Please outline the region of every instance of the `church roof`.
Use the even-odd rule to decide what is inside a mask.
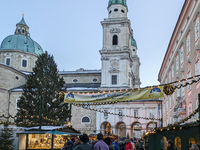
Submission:
[[[101,72],[101,70],[85,70],[81,71],[80,69],[80,71],[78,70],[76,71],[59,71],[58,73],[59,75],[70,74],[100,74]]]
[[[17,34],[19,35],[11,35],[6,37],[2,42],[0,47],[0,51],[3,50],[10,50],[12,49],[19,50],[27,52],[34,53],[38,55],[42,54],[43,53],[43,49],[42,48],[38,43],[33,40],[28,36]]]
[[[29,30],[29,28],[25,22],[24,17],[22,17],[21,21],[16,25],[17,27],[14,35],[10,35],[5,38],[2,42],[0,46],[0,51],[3,50],[18,50],[33,53],[39,55],[43,53],[43,51],[42,47],[29,36],[28,28]]]
[[[97,91],[101,84],[102,83],[67,83],[69,84],[65,84],[65,88],[66,87],[68,91]]]
[[[132,35],[131,41],[131,45],[137,47],[137,45],[136,41],[133,37]]]
[[[23,16],[21,20],[19,23],[16,24],[20,24],[28,26],[27,25],[25,22],[24,17]]]
[[[127,7],[126,0],[109,0],[108,7],[109,7],[113,4],[121,4]]]

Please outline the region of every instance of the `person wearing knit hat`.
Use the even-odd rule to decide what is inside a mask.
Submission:
[[[92,150],[92,146],[89,144],[88,143],[89,139],[87,134],[82,134],[84,135],[80,136],[80,140],[84,143],[81,145],[76,146],[74,150]]]

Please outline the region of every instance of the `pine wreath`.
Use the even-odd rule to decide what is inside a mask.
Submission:
[[[174,89],[173,85],[165,85],[164,88],[164,93],[167,95],[172,95],[175,89]]]

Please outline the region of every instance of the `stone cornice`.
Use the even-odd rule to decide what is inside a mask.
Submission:
[[[4,49],[0,51],[0,53],[5,53],[3,52],[7,53],[12,52],[17,52],[27,55],[32,55],[38,57],[38,55],[33,53],[23,51],[14,49],[6,50],[4,50]]]
[[[102,26],[104,24],[114,24],[118,23],[116,24],[123,23],[129,23],[130,25],[130,20],[126,17],[122,17],[124,18],[111,18],[113,19],[109,18],[104,19],[104,21],[101,21]]]
[[[108,71],[111,73],[119,73],[120,71],[120,70],[113,68]]]
[[[113,49],[107,49],[105,48],[99,51],[101,55],[102,54],[119,54],[123,53],[121,54],[125,53],[129,53],[130,55],[131,50],[127,48],[127,49],[118,48],[120,49],[115,48],[117,49],[111,48]]]

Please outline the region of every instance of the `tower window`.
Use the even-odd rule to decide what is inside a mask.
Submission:
[[[18,29],[19,34],[20,33],[20,29]]]
[[[93,82],[97,82],[99,80],[95,78],[94,77]]]
[[[135,51],[135,49],[132,50]]]
[[[116,85],[117,83],[117,75],[112,75],[112,85]]]
[[[112,11],[109,11],[109,13],[110,15]]]
[[[118,45],[118,37],[119,36],[115,35],[113,37],[113,45]]]
[[[74,84],[75,83],[78,82],[78,79],[73,79]]]
[[[19,77],[17,76],[14,78],[17,80],[19,80]]]
[[[122,10],[120,11],[123,13],[126,11]]]
[[[27,60],[24,60],[23,58],[22,63],[22,67],[27,67]]]
[[[119,11],[117,10],[119,9],[114,9],[115,12]]]
[[[24,29],[23,28],[22,33],[24,33]]]
[[[6,65],[10,66],[10,58],[6,58]]]

